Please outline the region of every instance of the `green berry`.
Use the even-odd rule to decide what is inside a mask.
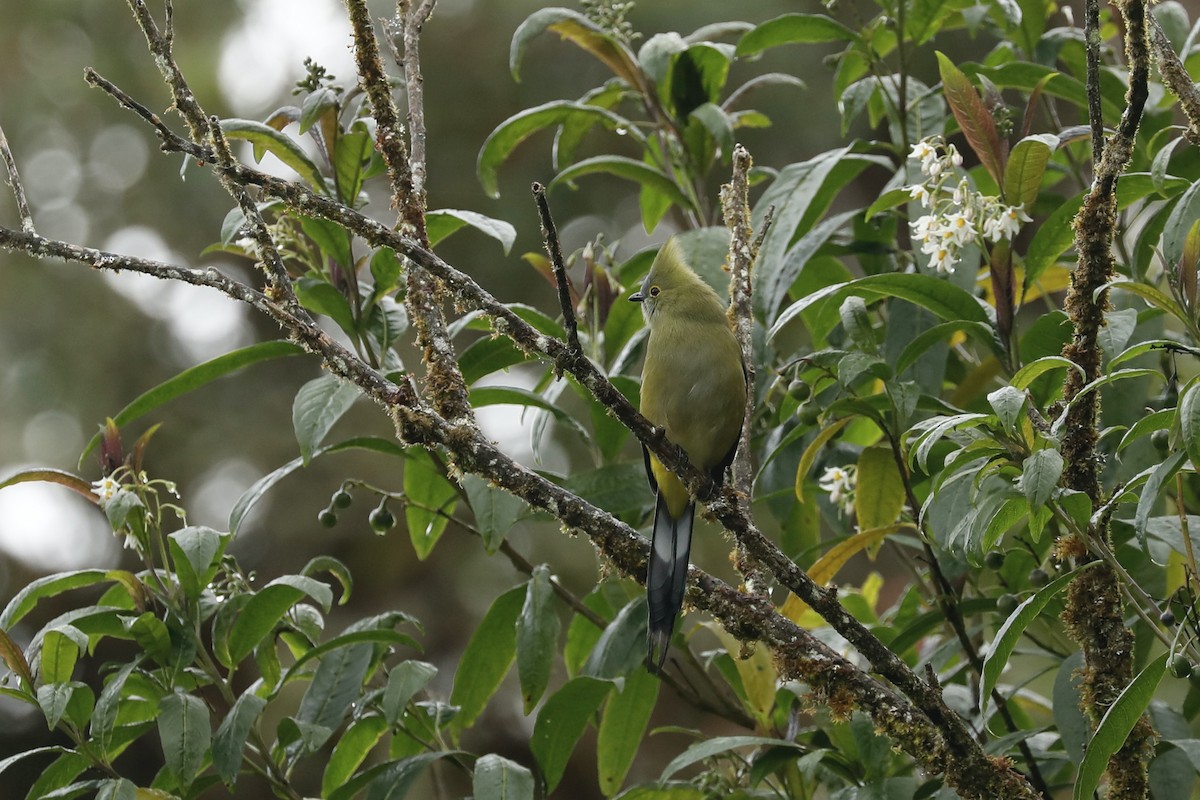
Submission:
[[[1155,449],[1161,454],[1166,454],[1169,450],[1170,435],[1168,431],[1164,429],[1160,429],[1155,431],[1151,436],[1151,442]]]
[[[338,518],[336,512],[331,508],[324,508],[318,515],[318,520],[323,527],[332,528],[337,524]]]
[[[1005,561],[1005,553],[999,550],[991,550],[985,555],[984,560],[985,565],[988,569],[995,570],[999,570],[1003,565]]]
[[[1160,622],[1168,626],[1173,626],[1176,622],[1176,618],[1173,612],[1169,609],[1165,609],[1160,613],[1159,618]]]
[[[820,409],[813,403],[807,403],[798,410],[797,418],[800,424],[810,427],[818,423],[820,415]]]
[[[1050,577],[1047,571],[1041,568],[1036,568],[1029,574],[1029,580],[1032,585],[1039,588],[1044,586],[1049,583]]]
[[[1014,594],[1006,593],[997,598],[997,610],[1006,617],[1013,613],[1019,605],[1018,599]]]
[[[344,489],[340,489],[331,496],[331,506],[340,509],[348,508],[352,504],[353,498],[351,494]]]
[[[386,532],[395,526],[395,519],[391,512],[383,504],[371,511],[368,518],[369,523],[373,531],[381,534]]]
[[[809,399],[811,395],[811,387],[808,382],[801,379],[795,379],[788,384],[787,391],[792,398],[799,402],[803,402]]]
[[[1171,659],[1169,667],[1171,674],[1177,678],[1189,678],[1193,673],[1193,666],[1187,657],[1181,654],[1177,654]]]

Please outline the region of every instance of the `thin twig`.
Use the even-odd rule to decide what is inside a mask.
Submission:
[[[531,188],[537,206],[545,248],[550,259],[557,289],[558,297],[567,333],[567,344],[574,353],[583,354],[579,340],[577,322],[571,298],[566,270],[556,227],[547,202],[545,186],[535,181]]]
[[[33,219],[16,163],[2,127],[0,127],[0,158],[3,159],[7,174],[7,181],[14,194],[22,231],[31,234],[36,233]]]
[[[1191,78],[1155,16],[1151,13],[1148,17],[1150,40],[1163,81],[1177,97],[1188,122],[1188,126],[1183,135],[1191,144],[1200,146],[1200,90]]]
[[[436,0],[423,0],[414,8],[409,0],[399,0],[397,12],[403,24],[403,63],[406,85],[410,158],[411,188],[412,196],[409,203],[422,209],[422,222],[426,199],[427,156],[426,151],[426,131],[423,100],[423,78],[420,65],[419,43],[423,26],[432,13]]]

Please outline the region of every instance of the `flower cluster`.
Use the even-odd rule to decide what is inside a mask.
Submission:
[[[910,223],[913,240],[929,258],[929,267],[941,273],[948,272],[958,260],[961,248],[972,243],[1011,240],[1019,231],[1022,224],[1032,221],[1021,206],[1008,206],[993,196],[985,196],[972,189],[967,177],[961,177],[951,191],[948,187],[954,180],[954,168],[962,166],[962,157],[953,144],[943,144],[939,137],[915,143],[909,156],[919,161],[922,174],[927,178],[924,182],[908,187],[910,196],[930,212]]]
[[[857,480],[856,466],[848,465],[844,467],[827,467],[818,482],[818,487],[829,494],[830,501],[839,508],[840,513],[848,514],[853,510],[855,502],[855,492]]]

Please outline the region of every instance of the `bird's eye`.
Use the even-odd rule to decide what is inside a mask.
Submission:
[[[652,297],[657,297],[661,291],[658,286],[652,286],[649,290],[649,295]]]

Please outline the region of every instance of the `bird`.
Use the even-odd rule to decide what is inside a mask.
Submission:
[[[641,286],[627,299],[640,303],[649,330],[642,375],[639,410],[650,423],[662,428],[670,441],[682,447],[691,463],[720,482],[734,457],[743,422],[748,388],[742,353],[720,296],[689,267],[677,235],[664,242]],[[642,445],[648,478],[656,500],[646,581],[648,612],[648,664],[657,672],[661,672],[685,592],[695,504],[683,482]]]

